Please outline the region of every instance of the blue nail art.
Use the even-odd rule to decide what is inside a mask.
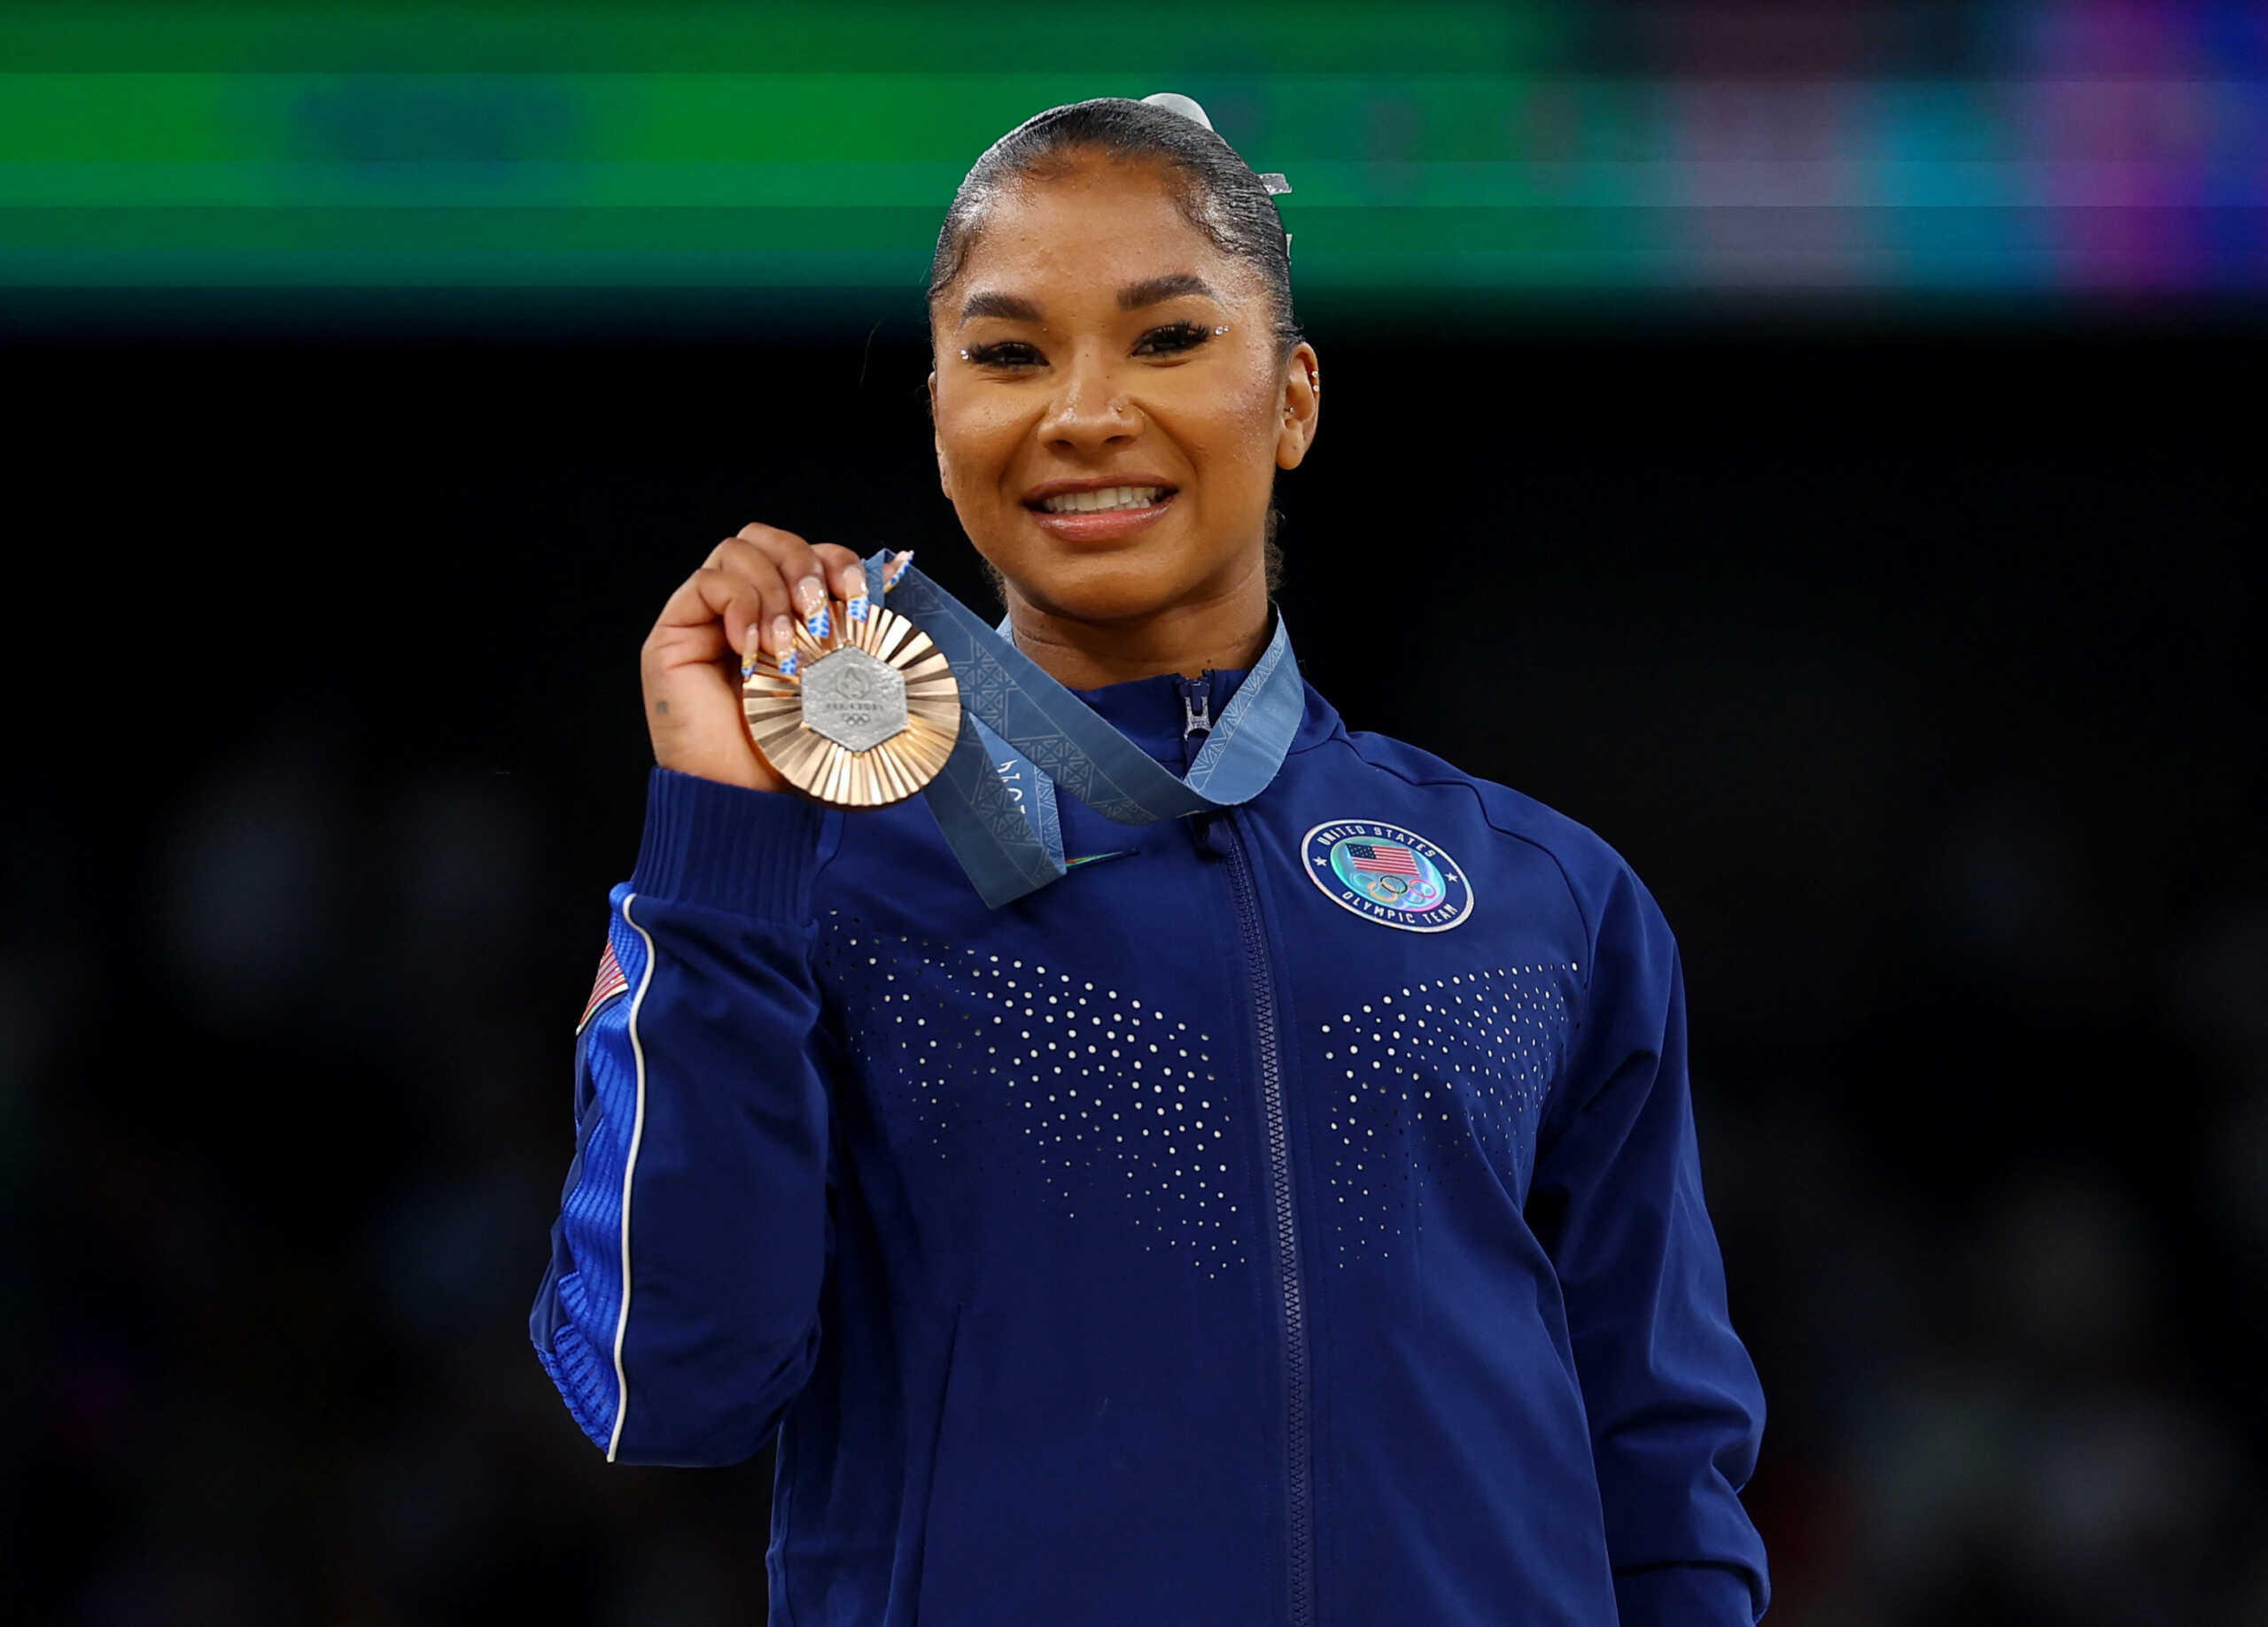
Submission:
[[[823,604],[808,616],[805,623],[806,631],[812,639],[819,640],[827,639],[831,631],[831,616],[828,607]]]
[[[846,604],[846,619],[853,624],[863,623],[868,620],[871,608],[867,595],[862,591],[850,598]]]
[[[799,653],[792,649],[780,657],[779,663],[779,670],[781,677],[794,677],[797,671],[800,664]]]
[[[907,549],[887,565],[883,577],[882,585],[885,593],[896,585],[911,562],[913,552]]]
[[[758,664],[756,658],[751,657],[744,659],[740,670],[744,680],[755,674]]]

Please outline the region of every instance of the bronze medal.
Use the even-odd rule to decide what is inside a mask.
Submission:
[[[763,759],[786,780],[813,799],[844,809],[889,805],[915,794],[944,768],[957,739],[961,709],[957,682],[944,655],[912,622],[881,607],[837,601],[814,637],[809,621],[797,628],[796,650],[786,662],[767,652],[744,669],[743,707],[751,740]]]

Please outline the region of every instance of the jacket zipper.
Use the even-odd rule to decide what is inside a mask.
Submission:
[[[1245,949],[1251,966],[1277,1264],[1281,1289],[1285,1372],[1285,1438],[1289,1542],[1290,1627],[1309,1627],[1315,1615],[1309,1474],[1309,1381],[1304,1303],[1282,1088],[1278,1027],[1271,969],[1261,923],[1256,887],[1238,816],[1232,810],[1221,817],[1229,832],[1228,852]]]
[[[1313,1541],[1310,1480],[1310,1396],[1305,1308],[1284,1101],[1272,968],[1262,925],[1256,883],[1237,810],[1198,817],[1200,825],[1216,820],[1227,842],[1200,841],[1228,858],[1245,951],[1251,970],[1262,1112],[1270,1167],[1270,1189],[1284,1329],[1289,1592],[1288,1627],[1311,1627],[1314,1617]],[[1184,760],[1194,761],[1193,736],[1212,727],[1210,703],[1213,673],[1179,680],[1184,708]]]

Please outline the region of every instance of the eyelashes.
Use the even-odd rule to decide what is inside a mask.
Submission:
[[[1193,349],[1209,341],[1216,331],[1225,332],[1225,327],[1217,329],[1190,321],[1182,321],[1161,326],[1145,334],[1135,347],[1134,354],[1169,354]],[[1153,350],[1148,349],[1153,341],[1159,341],[1161,348]]]
[[[1138,340],[1130,353],[1138,357],[1169,356],[1192,351],[1229,330],[1225,325],[1211,326],[1190,321],[1178,321],[1148,330]],[[1026,341],[1006,340],[960,348],[960,356],[975,366],[1014,369],[1030,366],[1041,360],[1038,351]]]

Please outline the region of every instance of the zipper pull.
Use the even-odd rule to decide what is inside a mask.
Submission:
[[[1200,732],[1209,733],[1213,724],[1210,710],[1211,672],[1208,672],[1196,678],[1183,678],[1179,679],[1184,708],[1184,740]]]

